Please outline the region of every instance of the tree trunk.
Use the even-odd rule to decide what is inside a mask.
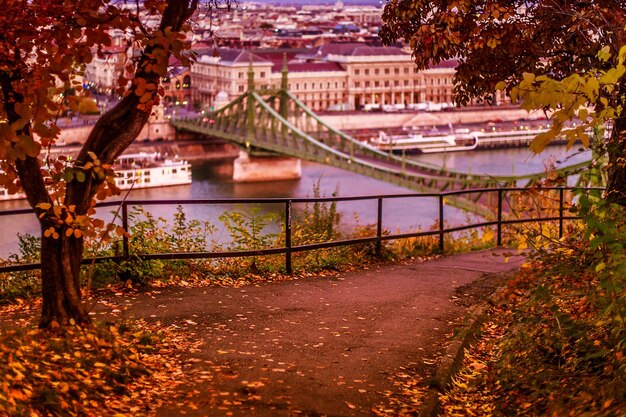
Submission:
[[[42,203],[50,206],[53,202],[45,185],[48,180],[42,172],[40,159],[32,155],[25,158],[17,158],[12,160],[29,203],[34,210],[42,226],[41,262],[43,306],[40,327],[74,324],[88,324],[91,320],[81,301],[80,282],[80,270],[83,248],[83,239],[65,235],[67,225],[62,226],[54,213],[40,207]],[[133,84],[128,94],[115,107],[100,118],[73,164],[80,170],[93,159],[97,159],[103,164],[111,164],[135,139],[148,119],[153,105],[142,100],[146,93],[137,94],[137,84]],[[36,91],[40,82],[31,80],[30,64],[0,71],[0,108],[9,125],[17,124],[23,127],[15,133],[21,136],[28,136],[32,138],[31,123],[19,124],[23,116],[16,111],[16,105],[24,103],[23,91]],[[137,63],[134,77],[145,84],[159,86],[160,79],[165,73],[169,57],[174,53],[179,54],[182,44],[161,41],[155,33],[146,33],[148,41]],[[75,208],[74,215],[86,215],[102,181],[86,172],[86,179],[80,183],[77,178],[66,183],[66,191],[62,206]],[[179,32],[185,23],[196,10],[199,0],[168,0],[163,2],[165,6],[159,27],[160,36],[167,32]],[[158,90],[152,90],[149,103],[158,102]],[[56,231],[54,236],[45,237],[44,232],[52,227]],[[23,55],[30,56],[32,45],[25,45],[27,52]],[[21,57],[21,47],[15,46],[16,57]],[[28,61],[20,58],[20,62]]]
[[[606,190],[606,197],[608,201],[626,206],[626,117],[617,117],[614,121],[614,126],[607,146],[608,150],[609,163],[607,171],[608,178]]]
[[[42,299],[43,303],[40,327],[54,326],[54,322],[62,326],[70,324],[88,324],[90,320],[87,310],[81,301],[80,280],[80,270],[83,247],[83,238],[66,237],[63,230],[58,231],[60,237],[56,239],[42,235],[46,227],[42,227],[41,259],[42,267]]]

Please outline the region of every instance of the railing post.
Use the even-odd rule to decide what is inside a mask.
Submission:
[[[563,236],[563,225],[564,199],[564,189],[562,186],[559,190],[559,238],[560,240]]]
[[[129,240],[127,235],[129,226],[128,223],[128,206],[126,201],[122,201],[122,228],[124,229],[123,242],[123,255],[128,261],[129,255]]]
[[[498,200],[497,223],[497,245],[498,247],[502,246],[502,221],[503,199],[503,189],[499,188],[501,189],[498,189]]]
[[[292,247],[291,236],[291,213],[292,203],[289,199],[285,204],[285,245],[286,249],[285,256],[285,263],[287,275],[292,273],[291,245]]]
[[[381,256],[382,244],[382,218],[383,200],[380,196],[377,200],[377,229],[376,254],[377,258]]]
[[[439,250],[442,254],[444,251],[444,198],[443,194],[440,194],[439,197]]]

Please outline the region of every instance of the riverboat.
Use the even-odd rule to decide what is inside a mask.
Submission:
[[[536,136],[549,130],[549,125],[510,125],[498,126],[494,124],[471,132],[471,134],[477,138],[479,148],[521,147],[530,145]],[[567,142],[565,132],[569,129],[573,129],[577,125],[567,125],[563,130],[561,135],[551,142],[551,144],[562,144]],[[603,131],[606,139],[610,133],[610,128],[606,127]],[[594,133],[592,129],[588,129],[587,134],[591,137]]]
[[[141,152],[131,154],[121,155],[113,166],[116,175],[115,180],[117,187],[123,190],[141,188],[159,187],[190,184],[192,182],[191,173],[191,166],[189,162],[176,158],[169,158],[161,156],[158,152],[151,153]],[[26,197],[22,191],[15,194],[8,194],[7,190],[0,186],[0,201],[22,199]]]
[[[121,189],[159,187],[190,184],[192,182],[191,173],[191,165],[187,161],[176,158],[171,159],[162,156],[157,152],[151,153],[142,152],[133,154],[121,155],[117,160],[113,168],[116,174],[115,183]]]
[[[477,146],[477,138],[471,133],[445,133],[433,132],[419,133],[413,132],[402,135],[389,135],[380,130],[379,136],[370,139],[370,143],[383,151],[414,153],[432,153],[474,150]]]
[[[507,129],[492,127],[471,132],[477,139],[479,148],[512,147],[528,146],[538,134],[548,131],[547,127],[532,126],[534,127],[519,126]]]
[[[11,200],[25,199],[26,197],[25,193],[21,191],[18,192],[14,194],[9,194],[7,190],[3,187],[0,187],[0,201]]]

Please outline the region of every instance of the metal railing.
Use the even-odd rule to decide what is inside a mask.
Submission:
[[[288,273],[292,273],[292,253],[342,246],[375,243],[376,254],[381,254],[383,241],[439,235],[438,249],[442,254],[445,250],[444,238],[448,234],[483,227],[496,226],[497,247],[502,245],[502,226],[534,222],[558,222],[559,238],[563,236],[564,220],[580,219],[579,216],[565,215],[565,191],[580,191],[603,190],[599,188],[563,187],[543,187],[538,190],[558,192],[558,216],[513,218],[504,219],[505,210],[504,205],[506,195],[515,192],[529,192],[528,188],[514,187],[516,188],[492,188],[463,190],[435,193],[421,193],[344,197],[300,198],[225,199],[197,200],[131,200],[100,203],[97,207],[121,207],[121,222],[124,229],[129,230],[129,219],[128,208],[134,206],[192,205],[273,204],[282,204],[284,208],[284,247],[239,251],[152,253],[131,254],[130,239],[126,236],[122,237],[122,255],[93,258],[85,258],[82,263],[101,262],[108,260],[118,262],[128,261],[131,257],[146,260],[212,259],[285,254],[285,268]],[[293,204],[302,203],[333,203],[351,201],[377,201],[376,218],[376,236],[357,238],[299,245],[292,245]],[[404,198],[437,198],[438,210],[438,229],[403,233],[383,233],[383,211],[384,201]],[[470,195],[476,193],[484,195],[497,194],[497,205],[494,212],[494,220],[486,219],[456,227],[445,227],[445,198],[463,194]],[[41,267],[41,263],[29,263],[0,266],[0,273],[34,270]],[[31,209],[0,211],[0,216],[18,215],[32,213]]]

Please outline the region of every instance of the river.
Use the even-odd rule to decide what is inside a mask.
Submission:
[[[321,196],[331,196],[336,190],[340,196],[347,196],[412,193],[411,191],[357,174],[318,164],[303,162],[301,179],[263,183],[235,183],[224,173],[229,170],[213,161],[196,162],[192,170],[192,185],[135,190],[130,193],[128,200],[169,199],[177,201],[188,199],[284,197],[312,197],[314,185],[319,181]],[[422,155],[414,157],[422,161],[460,171],[494,175],[522,174],[546,171],[545,167],[559,160],[569,164],[590,158],[589,152],[579,153],[575,148],[567,153],[564,146],[552,146],[539,155],[534,155],[525,148],[488,150]],[[430,198],[405,198],[386,201],[383,208],[383,226],[390,231],[406,231],[418,228],[427,228],[435,223],[438,217],[437,200]],[[0,216],[0,227],[3,232],[0,244],[0,258],[5,258],[17,249],[17,233],[38,234],[36,219],[30,214],[17,216]],[[374,223],[376,219],[376,200],[361,202],[342,202],[337,205],[341,218],[341,229],[348,231],[355,226],[355,216],[361,225]],[[218,228],[218,234],[224,234],[223,227],[216,218],[225,210],[231,210],[236,207],[187,206],[184,210],[190,218],[212,221]],[[450,224],[458,224],[464,221],[468,215],[457,209],[445,206],[445,219]],[[27,207],[27,203],[23,200],[0,203],[0,210],[4,210]],[[151,212],[171,220],[174,207],[154,207]],[[106,220],[111,220],[112,215],[101,209],[99,215]],[[266,210],[280,210],[276,206]],[[297,211],[303,207],[293,207]]]

